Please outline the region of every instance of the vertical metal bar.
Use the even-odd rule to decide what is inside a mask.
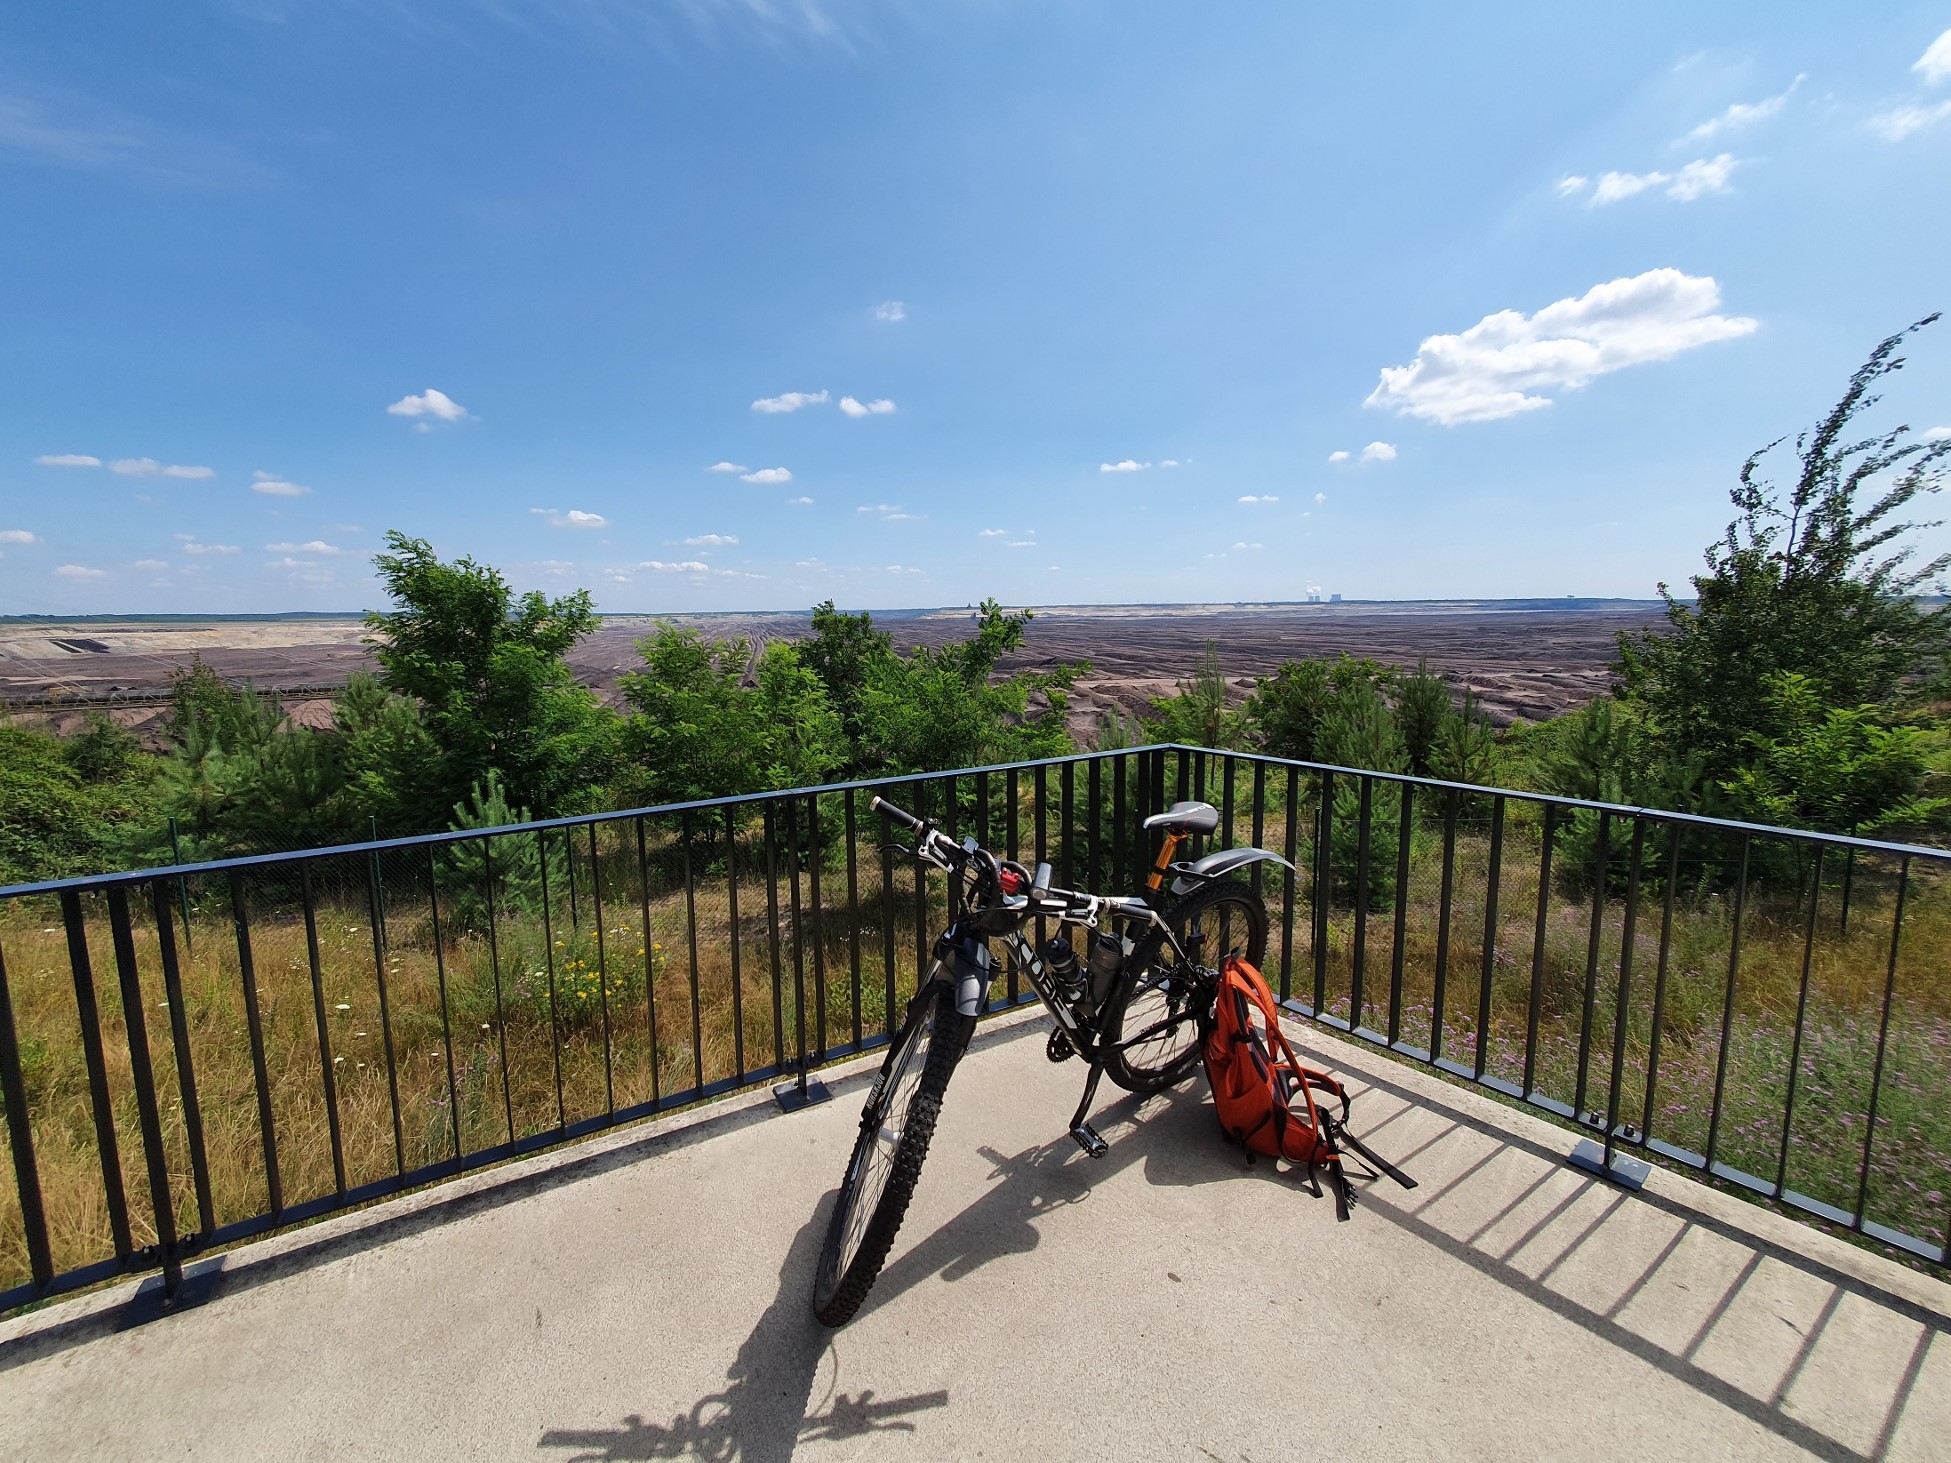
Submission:
[[[1060,827],[1058,869],[1059,887],[1074,887],[1074,844],[1076,836],[1075,809],[1075,763],[1066,760],[1060,768]]]
[[[1630,844],[1628,880],[1618,972],[1611,1072],[1604,1132],[1603,1166],[1609,1173],[1614,1155],[1621,1097],[1625,1050],[1628,1038],[1629,1008],[1645,824],[1643,817],[1634,817]]]
[[[1432,1061],[1440,1057],[1445,1033],[1445,1014],[1453,905],[1456,832],[1459,812],[1459,794],[1453,789],[1446,791],[1445,799],[1439,903],[1439,919],[1435,961],[1429,1053]]]
[[[1474,1071],[1475,1078],[1480,1081],[1485,1074],[1491,1034],[1492,998],[1499,927],[1499,900],[1501,880],[1501,862],[1506,810],[1506,802],[1502,794],[1493,798],[1492,825],[1487,871],[1486,896]]]
[[[1405,782],[1399,784],[1400,794],[1395,904],[1391,961],[1387,1043],[1393,1049],[1399,1038],[1406,947],[1406,924],[1413,838],[1413,805],[1415,784]]]
[[[498,917],[492,854],[493,838],[483,837],[482,841],[484,878],[487,898],[489,943],[492,981],[495,994],[495,1022],[504,1101],[504,1110],[508,1142],[512,1145],[515,1138],[512,1107],[512,1088],[507,1053],[505,1004],[499,964],[498,939]]]
[[[193,931],[187,879],[178,882],[181,915],[183,922],[186,949],[193,951]],[[172,815],[168,820],[168,830],[172,853],[172,862],[179,865],[184,862],[181,849],[178,819]]]
[[[1034,838],[1034,863],[1039,866],[1047,860],[1047,802],[1046,767],[1041,763],[1035,767],[1033,794]],[[1038,916],[1035,943],[1040,951],[1048,937],[1047,921]]]
[[[785,803],[788,873],[790,884],[790,914],[793,950],[794,1000],[796,1023],[796,1052],[797,1086],[801,1100],[805,1099],[808,1062],[806,1027],[805,973],[803,947],[803,927],[799,883],[800,869],[796,798],[788,798]]]
[[[737,1074],[742,1079],[748,1075],[744,1049],[744,1034],[741,939],[738,906],[737,841],[733,808],[729,805],[724,808],[729,933],[734,1039],[734,1058]],[[853,878],[852,863],[852,792],[848,793],[849,828],[849,875],[851,896]],[[855,927],[855,969],[856,1005],[858,1001],[858,931]],[[646,944],[647,957],[651,947]]]
[[[1526,1022],[1526,1038],[1522,1089],[1527,1099],[1535,1091],[1537,1040],[1543,1001],[1543,986],[1550,904],[1551,868],[1559,808],[1554,804],[1546,803],[1541,838],[1537,904],[1530,991]]]
[[[1285,769],[1285,834],[1283,843],[1286,866],[1282,869],[1283,901],[1279,995],[1283,1002],[1291,999],[1293,966],[1292,953],[1297,895],[1298,837],[1298,803],[1300,776],[1297,768],[1290,764]]]
[[[850,788],[844,793],[844,832],[847,854],[847,886],[850,971],[850,992],[852,1016],[852,1042],[854,1050],[861,1050],[864,1038],[861,1007],[862,995],[862,979],[857,860],[857,838],[855,792]],[[986,822],[987,809],[985,801],[982,813]],[[979,782],[979,788],[986,791],[986,782]]]
[[[636,837],[643,940],[647,1030],[653,1107],[661,1105],[661,1055],[659,1046],[656,977],[656,947],[650,905],[650,880],[645,819],[639,814],[634,820]]]
[[[1752,835],[1744,835],[1742,841],[1722,1020],[1714,1092],[1710,1114],[1704,1166],[1711,1172],[1717,1148],[1728,1055],[1738,978],[1742,919],[1744,913]]]
[[[882,1034],[891,1040],[895,1030],[895,1014],[897,1006],[897,950],[895,898],[892,845],[883,832],[879,844],[881,861],[882,895],[880,915],[883,939],[883,1005]],[[1011,818],[1014,823],[1014,810],[1012,805]]]
[[[1018,770],[1012,766],[1005,773],[1006,826],[1006,855],[1012,861],[1019,861],[1020,845],[1020,791]],[[1021,997],[1020,985],[1021,975],[1014,960],[1010,960],[1008,974],[1008,989],[1010,1002],[1013,1006]]]
[[[1221,757],[1222,771],[1222,826],[1225,849],[1236,846],[1235,823],[1236,758],[1225,754]]]
[[[458,1163],[462,1154],[459,1120],[458,1086],[454,1061],[448,990],[445,972],[443,938],[438,905],[438,862],[435,845],[427,846],[431,934],[436,963],[437,984],[440,1006],[442,1041],[449,1095],[450,1133],[454,1160]]]
[[[148,1042],[144,999],[138,972],[126,890],[118,884],[106,892],[140,1131],[148,1174],[158,1252],[163,1271],[165,1295],[173,1297],[181,1283],[181,1259],[178,1247],[173,1198],[169,1182],[169,1161],[162,1134],[159,1109]]]
[[[1647,1080],[1644,1095],[1641,1130],[1642,1141],[1650,1139],[1654,1128],[1655,1100],[1663,1034],[1664,1010],[1679,859],[1683,830],[1677,822],[1669,820],[1667,827],[1668,847],[1658,961],[1651,1019]]]
[[[1798,1083],[1800,1054],[1804,1033],[1813,962],[1813,949],[1821,894],[1823,865],[1826,846],[1817,844],[1805,928],[1805,943],[1788,1072],[1788,1082],[1774,1190],[1774,1197],[1780,1198],[1785,1187],[1795,1101]]]
[[[53,1267],[41,1187],[33,1145],[31,1111],[25,1085],[15,1018],[3,954],[0,950],[0,1096],[4,1096],[11,1155],[33,1285],[44,1290],[53,1280]]]
[[[1839,926],[1839,935],[1846,937],[1848,933],[1848,925],[1851,909],[1854,867],[1856,860],[1857,850],[1853,847],[1848,850],[1845,864],[1842,887]]]
[[[1574,1104],[1574,1121],[1585,1121],[1591,1036],[1595,1019],[1597,970],[1602,941],[1609,859],[1610,812],[1602,811],[1599,815],[1592,908],[1590,918]]]
[[[552,920],[552,902],[548,873],[548,845],[546,831],[537,831],[536,842],[540,872],[540,885],[551,1032],[551,1050],[559,1129],[566,1128],[566,1111],[561,1065],[561,1037],[558,990]],[[573,841],[568,838],[565,829],[565,849],[573,849]]]
[[[179,963],[174,938],[172,909],[162,879],[153,882],[151,892],[170,1020],[172,1042],[176,1056],[177,1083],[199,1219],[199,1232],[206,1235],[216,1229],[205,1141]]]
[[[1189,754],[1183,747],[1175,748],[1177,766],[1175,790],[1177,799],[1181,801],[1187,800],[1191,794],[1189,779],[1192,769],[1189,765]],[[1203,791],[1203,765],[1201,771],[1201,786]]]
[[[1127,787],[1127,757],[1120,753],[1112,756],[1112,872],[1109,882],[1115,891],[1124,891],[1136,887],[1135,872],[1130,866],[1127,843],[1127,823],[1132,822]]]
[[[1102,817],[1102,758],[1094,755],[1087,765],[1087,832],[1085,838],[1085,882],[1091,890],[1100,889],[1104,884],[1101,853]]]
[[[257,1102],[260,1136],[266,1177],[269,1212],[275,1217],[284,1207],[259,995],[257,986],[245,895],[241,876],[234,868],[229,876],[232,913]]]
[[[369,898],[369,918],[382,1031],[382,1040],[385,1047],[389,1093],[396,1157],[396,1177],[405,1173],[403,1127],[400,1108],[396,1062],[391,1031],[389,994],[385,970],[385,939],[382,927],[378,859],[376,853],[366,862]]]
[[[1266,763],[1256,760],[1253,764],[1253,782],[1251,828],[1252,847],[1264,847],[1266,777]],[[1264,870],[1262,863],[1256,862],[1251,866],[1250,881],[1255,894],[1263,897]]]
[[[1877,1052],[1875,1058],[1856,1202],[1854,1227],[1860,1230],[1866,1221],[1868,1189],[1883,1069],[1900,947],[1901,930],[1907,895],[1910,858],[1905,855],[1900,866],[1885,985],[1879,1022]],[[1946,1256],[1951,1258],[1951,1235],[1947,1235]]]
[[[1192,782],[1191,795],[1194,800],[1207,801],[1206,777],[1207,767],[1207,754],[1202,751],[1189,752],[1182,750],[1180,754],[1182,775],[1185,762],[1190,759],[1192,766]],[[1195,853],[1203,853],[1204,849],[1195,843]]]
[[[132,1250],[122,1171],[104,1059],[99,1012],[79,895],[73,890],[63,890],[60,895],[86,1067],[88,1072],[91,1107],[111,1231],[118,1259],[127,1260]]]
[[[690,813],[682,814],[680,833],[685,900],[690,990],[692,1046],[695,1089],[702,1089],[704,1082],[702,1054],[701,1006],[694,882],[691,855],[692,834]]]
[[[576,877],[574,840],[570,829],[565,827],[562,831],[566,858],[566,872],[572,927],[572,931],[579,930],[579,920]],[[546,863],[546,847],[543,847],[543,856]]]
[[[368,875],[373,892],[372,907],[372,921],[376,938],[382,947],[390,945],[387,929],[387,913],[383,887],[383,878],[379,853],[375,850],[368,855]],[[369,823],[373,842],[379,842],[376,816],[369,816]]]
[[[1364,776],[1359,779],[1358,802],[1358,832],[1356,886],[1356,901],[1351,958],[1351,996],[1349,1029],[1352,1033],[1361,1026],[1364,1006],[1365,963],[1370,892],[1370,865],[1372,824],[1373,778]]]
[[[810,923],[813,932],[815,1033],[815,1063],[825,1060],[829,1045],[827,1029],[827,985],[824,948],[825,925],[821,887],[821,867],[824,855],[821,845],[819,797],[812,793],[807,800],[808,826]]]
[[[300,864],[302,905],[306,936],[309,970],[314,1003],[315,1022],[335,1179],[335,1191],[342,1196],[347,1188],[334,1063],[320,958],[310,860]]]
[[[589,833],[589,880],[592,915],[597,944],[599,995],[603,1032],[603,1053],[607,1113],[613,1117],[616,1110],[613,1075],[611,1015],[610,1011],[606,937],[602,904],[601,869],[595,826],[593,822],[585,825]]]
[[[1312,920],[1313,936],[1313,1010],[1317,1018],[1325,1009],[1326,974],[1334,877],[1332,855],[1333,788],[1334,774],[1324,770],[1320,776],[1315,855]]]
[[[766,864],[768,949],[771,983],[775,1070],[783,1072],[786,1066],[783,1011],[783,969],[779,932],[777,847],[778,829],[775,801],[769,800],[763,805]]]
[[[914,915],[916,954],[916,987],[918,990],[927,970],[930,953],[927,931],[928,890],[925,867],[916,862],[913,868]],[[912,784],[912,810],[918,817],[927,818],[928,786],[924,780]]]

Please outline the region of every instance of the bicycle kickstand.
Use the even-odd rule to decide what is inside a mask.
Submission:
[[[1069,1134],[1085,1154],[1093,1158],[1101,1158],[1108,1152],[1108,1144],[1086,1120],[1093,1103],[1104,1068],[1104,1059],[1100,1056],[1090,1067],[1082,1097],[1070,1123]]]

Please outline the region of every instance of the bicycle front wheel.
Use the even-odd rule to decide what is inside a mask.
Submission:
[[[868,1099],[857,1138],[834,1205],[815,1280],[813,1313],[825,1325],[837,1327],[852,1319],[879,1274],[903,1220],[929,1147],[948,1080],[966,1044],[953,986],[944,982],[915,1004]]]
[[[1152,1093],[1181,1082],[1200,1061],[1200,1022],[1211,1009],[1220,965],[1229,954],[1239,954],[1258,969],[1265,955],[1269,919],[1263,901],[1250,885],[1228,880],[1203,886],[1166,911],[1163,917],[1186,954],[1181,963],[1161,930],[1153,930],[1134,950],[1108,1016],[1109,1049],[1104,1070],[1119,1086],[1136,1093]]]

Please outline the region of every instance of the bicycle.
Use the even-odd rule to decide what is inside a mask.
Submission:
[[[1236,952],[1257,966],[1264,957],[1269,922],[1264,902],[1251,884],[1225,877],[1258,861],[1293,866],[1269,850],[1247,847],[1222,850],[1191,862],[1174,861],[1185,841],[1215,831],[1220,815],[1209,803],[1182,802],[1144,821],[1163,835],[1142,896],[1110,896],[1053,888],[1048,862],[1031,869],[981,847],[973,837],[957,842],[935,827],[876,796],[871,807],[915,835],[913,857],[950,875],[951,918],[869,1093],[827,1231],[814,1284],[814,1313],[825,1324],[838,1327],[853,1317],[880,1272],[903,1220],[928,1151],[949,1079],[967,1047],[998,970],[988,942],[998,938],[1056,1022],[1045,1049],[1053,1063],[1081,1055],[1089,1064],[1083,1095],[1070,1121],[1070,1136],[1094,1159],[1109,1149],[1087,1120],[1102,1076],[1134,1094],[1154,1093],[1184,1080],[1200,1062],[1200,1023],[1211,1009],[1220,961]],[[1060,931],[1038,951],[1024,931],[1041,919],[1055,920]],[[1085,959],[1070,944],[1062,928],[1077,926],[1090,933]],[[1137,937],[1105,927],[1114,922]]]

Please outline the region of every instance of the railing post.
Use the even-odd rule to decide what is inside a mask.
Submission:
[[[164,1146],[146,1027],[126,890],[114,885],[107,895],[113,943],[141,1135],[148,1177],[165,1298],[172,1301],[180,1288],[182,1276],[169,1174],[168,1156]]]
[[[807,1046],[805,971],[803,944],[803,923],[799,885],[798,816],[796,799],[785,800],[788,876],[790,883],[790,914],[792,929],[796,1027],[796,1073],[793,1081],[774,1087],[773,1095],[782,1111],[791,1112],[828,1100],[832,1095],[824,1083],[808,1079],[809,1060]]]
[[[185,949],[193,953],[193,937],[187,880],[179,880],[178,885],[181,915],[183,920]],[[168,830],[174,864],[180,865],[184,862],[181,850],[178,818],[171,816],[168,820]]]

